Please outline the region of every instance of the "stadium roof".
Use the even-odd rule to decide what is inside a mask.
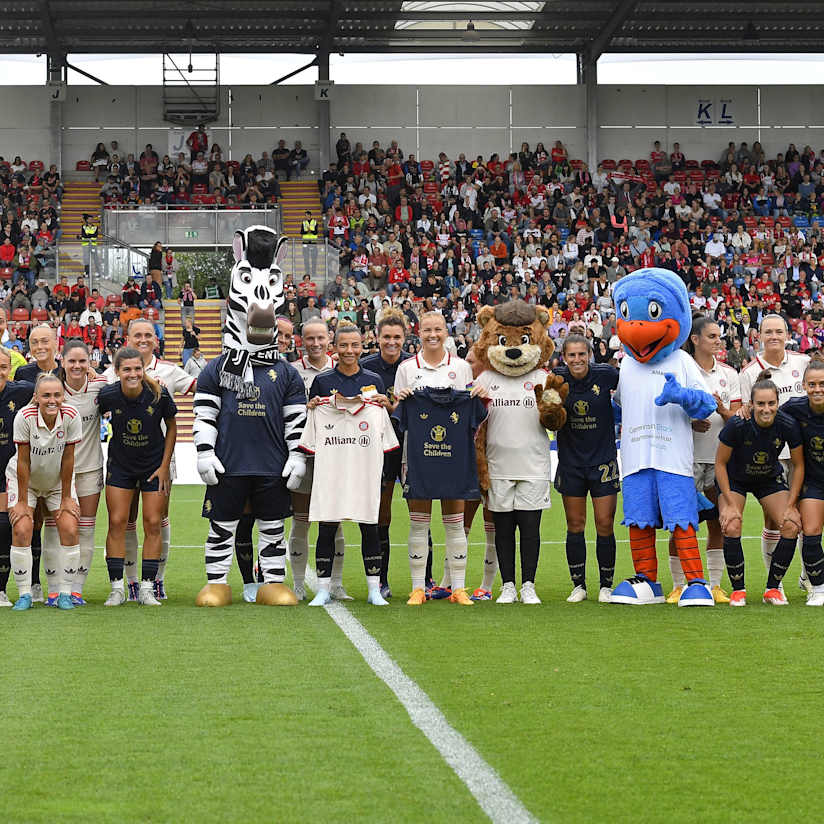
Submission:
[[[824,29],[824,2],[694,2],[684,1],[630,2],[623,0],[503,0],[492,2],[446,2],[378,0],[197,0],[162,2],[147,0],[21,0],[15,3],[0,3],[0,53],[94,54],[98,53],[237,52],[453,52],[580,53],[596,57],[605,52],[821,52]]]

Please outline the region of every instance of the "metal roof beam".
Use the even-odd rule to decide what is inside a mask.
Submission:
[[[589,46],[587,58],[595,63],[606,49],[615,34],[629,17],[636,5],[637,0],[619,0],[613,12],[604,24],[597,36]]]

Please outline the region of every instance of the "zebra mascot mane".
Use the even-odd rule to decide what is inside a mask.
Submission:
[[[235,232],[233,247],[235,264],[232,270],[229,288],[227,317],[223,328],[223,345],[224,355],[220,373],[220,386],[236,392],[240,399],[253,397],[255,390],[251,366],[270,364],[278,359],[276,312],[283,304],[283,274],[280,266],[285,255],[287,237],[279,237],[272,229],[262,226],[252,226]]]

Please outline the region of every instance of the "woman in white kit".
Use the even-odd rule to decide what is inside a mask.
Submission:
[[[79,560],[78,525],[80,511],[74,486],[75,445],[82,439],[82,421],[76,409],[64,403],[64,387],[58,376],[44,373],[37,377],[33,401],[22,408],[15,418],[13,435],[18,451],[6,467],[9,513],[12,529],[11,562],[19,597],[13,608],[18,611],[27,610],[32,607],[31,580],[33,516],[38,501],[43,500],[47,514],[56,521],[61,547],[59,562],[59,593],[56,606],[61,609],[73,609],[70,595]]]

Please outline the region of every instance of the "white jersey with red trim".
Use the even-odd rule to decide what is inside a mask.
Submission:
[[[742,397],[739,376],[738,372],[728,365],[713,359],[713,367],[707,372],[697,363],[699,369],[710,392],[719,395],[724,406],[728,407],[733,403],[740,402]],[[724,420],[716,411],[709,415],[710,429],[703,433],[693,430],[694,455],[693,459],[695,463],[714,463],[718,444],[718,436],[724,424]]]
[[[77,409],[67,404],[61,405],[53,429],[48,429],[36,404],[30,403],[23,407],[17,414],[14,421],[14,440],[17,445],[28,444],[30,448],[30,471],[29,488],[39,494],[44,495],[60,485],[61,464],[66,445],[78,444],[82,438],[82,421]],[[17,477],[17,453],[10,460],[6,470],[7,476]]]
[[[320,368],[315,367],[305,355],[292,363],[292,365],[299,373],[303,381],[308,399],[310,386],[317,375],[330,371],[335,368],[335,362],[331,356],[327,355],[325,365]]]
[[[803,375],[810,359],[806,354],[799,353],[787,350],[780,366],[774,366],[765,360],[763,353],[759,355],[740,372],[740,384],[743,401],[749,404],[752,387],[763,370],[769,369],[771,373],[771,378],[778,388],[779,394],[779,405],[794,397],[804,397],[806,394],[803,388]],[[779,456],[779,460],[788,460],[790,456],[789,447],[785,445]]]
[[[486,440],[486,448],[490,479],[547,481],[551,476],[550,459],[550,442],[547,432],[540,423],[533,386],[544,384],[549,373],[545,369],[537,368],[523,375],[516,377],[506,376],[494,370],[486,370],[478,376],[477,383],[486,389],[489,399],[487,406],[488,418]]]
[[[384,453],[400,448],[386,409],[381,405],[359,398],[344,398],[335,393],[309,411],[299,447],[303,451],[314,456],[314,469],[309,516],[310,521],[327,522],[354,521],[360,523],[377,524],[379,514]]]
[[[472,368],[467,361],[446,352],[442,360],[436,366],[427,363],[420,353],[401,362],[397,369],[394,386],[395,396],[403,389],[416,390],[422,388],[452,388],[459,391],[471,388],[473,383]]]
[[[75,449],[75,473],[89,472],[99,469],[103,466],[103,455],[100,437],[100,416],[98,404],[98,394],[102,388],[108,385],[107,381],[102,375],[92,379],[87,379],[83,387],[76,391],[65,385],[66,402],[77,409],[80,414],[82,423],[82,439]]]

